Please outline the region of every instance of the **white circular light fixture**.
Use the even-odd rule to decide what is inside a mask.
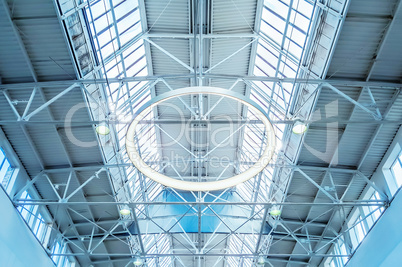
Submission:
[[[99,123],[101,124],[97,125],[95,129],[98,134],[101,135],[108,135],[110,133],[110,129],[106,123]]]
[[[306,132],[307,130],[307,125],[299,121],[295,122],[292,129],[293,133],[298,134],[302,134]]]
[[[149,178],[165,186],[181,190],[190,191],[209,191],[220,190],[232,187],[244,182],[255,176],[263,170],[270,161],[275,150],[275,135],[273,127],[264,110],[253,101],[243,95],[224,89],[214,87],[187,87],[162,94],[152,99],[140,108],[137,115],[129,126],[126,136],[126,151],[135,167],[142,173]],[[139,153],[136,144],[134,140],[136,128],[139,122],[157,105],[170,99],[190,94],[206,94],[222,96],[235,100],[243,104],[253,111],[265,126],[268,142],[261,156],[254,165],[242,173],[226,179],[210,182],[195,182],[179,180],[169,177],[156,171],[144,162]]]
[[[126,205],[125,205],[120,209],[119,213],[120,211],[120,214],[126,216],[131,214],[131,212],[130,208]]]

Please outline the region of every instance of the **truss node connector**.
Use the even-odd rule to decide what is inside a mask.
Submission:
[[[102,171],[106,171],[105,170],[104,168],[99,169],[101,170],[96,171],[94,175],[95,175],[96,178],[100,179],[99,175]]]
[[[374,114],[373,116],[375,120],[380,121],[384,120],[384,118],[380,115],[378,115]]]
[[[59,198],[59,203],[67,203],[68,201],[68,199],[64,198],[60,199]]]

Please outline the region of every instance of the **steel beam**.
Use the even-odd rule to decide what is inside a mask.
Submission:
[[[259,39],[257,37],[250,42],[245,45],[234,52],[217,63],[204,72],[205,74],[210,72],[211,71],[215,68],[217,67],[231,58],[246,48],[251,45]]]
[[[331,254],[303,254],[277,253],[267,254],[241,253],[237,254],[227,253],[221,252],[223,253],[195,253],[191,254],[181,253],[148,253],[141,257],[147,258],[170,257],[230,257],[238,257],[253,258],[258,256],[269,257],[326,257],[324,258],[331,257],[348,257],[351,255]],[[91,256],[96,257],[108,256],[113,257],[117,257],[134,256],[129,253],[92,253]],[[52,254],[52,256],[89,256],[84,253],[57,253]]]
[[[241,206],[261,206],[268,207],[273,205],[286,206],[326,206],[330,207],[337,206],[341,207],[343,206],[347,207],[362,206],[386,206],[387,202],[379,200],[361,200],[359,201],[352,201],[337,203],[326,202],[322,203],[298,202],[154,202],[150,201],[144,202],[145,201],[132,203],[136,205],[152,205],[156,206],[181,205],[201,205],[206,206],[211,205],[230,206],[234,205]],[[19,205],[23,206],[28,205],[50,206],[51,205],[71,206],[82,205],[126,205],[128,202],[60,202],[52,200],[38,200],[18,199],[13,202],[15,205]]]
[[[400,12],[402,7],[402,1],[400,0],[399,0],[396,6],[395,10],[393,10],[393,14],[394,16],[391,22],[388,26],[388,28],[383,36],[383,37],[379,46],[378,46],[373,58],[371,66],[370,66],[368,74],[365,81],[369,81],[372,75],[377,62],[383,51],[386,43],[387,43],[388,38],[390,38],[390,33],[394,28],[395,27],[399,27],[397,23],[401,19],[396,17]]]
[[[216,74],[204,74],[203,78],[216,79],[234,80],[238,79],[250,81],[260,81],[281,83],[312,84],[318,85],[323,83],[335,86],[354,87],[367,87],[389,89],[402,89],[402,83],[397,83],[386,81],[372,81],[345,79],[317,79],[295,78],[282,78],[262,76],[244,76],[238,75]],[[192,74],[183,73],[181,74],[161,75],[151,76],[140,76],[120,78],[109,78],[71,80],[58,81],[38,82],[15,83],[7,84],[0,84],[0,90],[11,89],[19,90],[37,86],[38,87],[49,87],[70,86],[76,83],[80,84],[105,84],[122,83],[142,81],[153,81],[162,78],[166,80],[187,80],[195,76]]]
[[[230,38],[248,38],[246,39],[254,38],[258,37],[258,34],[250,33],[251,34],[243,33],[234,34],[220,33],[212,33],[208,34],[203,34],[201,35],[201,39],[209,39]],[[199,34],[194,37],[194,34],[190,34],[170,33],[145,33],[143,38],[163,38],[184,39],[194,39],[194,38],[198,39],[200,38]]]
[[[333,210],[329,219],[327,225],[323,230],[322,235],[320,239],[314,247],[314,251],[315,251],[322,241],[324,236],[331,226],[333,218],[335,217],[336,211],[337,210]],[[342,140],[345,136],[344,133],[343,133],[333,154],[332,155],[331,160],[329,163],[328,167],[330,167],[334,165],[334,160],[336,160],[338,155],[339,145],[342,141]],[[310,207],[307,218],[307,220],[312,212],[313,208],[314,207]],[[357,107],[358,106],[354,106],[352,112],[350,113],[349,120],[351,116],[352,118],[353,113]],[[337,197],[335,202],[340,202],[344,199],[339,200],[339,197]],[[361,97],[363,90],[361,90],[359,94],[358,99]],[[317,193],[314,199],[314,202],[318,199],[318,194]],[[326,176],[323,177],[322,184],[323,184]],[[352,179],[356,174],[356,173],[352,175]],[[325,175],[329,173],[327,172],[326,171]],[[348,190],[346,188],[345,192]],[[309,263],[311,260],[310,258]],[[350,186],[350,185],[351,184],[347,185]]]
[[[154,42],[149,39],[145,38],[143,39],[145,40],[161,51],[168,56],[181,65],[187,69],[191,72],[195,72],[194,69],[189,66],[185,63],[169,52]]]
[[[43,172],[48,173],[53,173],[68,172],[72,170],[82,171],[89,170],[97,170],[100,168],[110,169],[113,168],[120,168],[133,167],[132,163],[110,164],[105,164],[103,165],[99,164],[89,163],[84,166],[76,166],[72,167],[68,166],[62,167],[58,166],[57,168],[47,168],[43,169]],[[305,165],[289,164],[279,164],[272,163],[267,165],[267,167],[285,168],[294,169],[308,170],[313,171],[327,171],[335,173],[343,173],[356,174],[358,170],[341,168],[335,167],[322,167]]]
[[[398,126],[402,124],[402,121],[398,120],[346,120],[330,119],[317,121],[307,120],[298,120],[289,119],[285,120],[271,120],[271,124],[294,124],[296,120],[312,126],[324,126],[330,123],[336,122],[341,125],[350,124],[360,124],[365,125],[369,124],[374,125],[393,125]],[[159,119],[154,120],[144,120],[139,122],[138,124],[144,124],[167,125],[171,124],[175,125],[179,125],[195,123],[220,124],[262,124],[261,120],[234,120],[230,121],[226,120],[196,120],[190,119],[181,121],[177,120]],[[0,120],[0,126],[5,125],[9,126],[18,125],[53,125],[61,127],[65,127],[66,121],[62,120],[50,120],[46,121],[42,120],[38,121],[30,120],[29,121],[21,120],[15,119],[17,120]],[[89,121],[73,121],[68,125],[72,127],[76,127],[89,126],[96,125],[106,121],[87,120]],[[123,122],[110,120],[105,122],[112,125],[117,124],[129,124],[129,122]]]
[[[76,6],[72,9],[63,14],[60,15],[60,19],[63,20],[67,19],[70,16],[76,13],[82,9],[87,7],[89,3],[90,4],[93,4],[91,3],[96,2],[96,0],[93,0],[89,1],[84,1],[79,5]],[[76,1],[72,0],[70,0],[74,2]]]
[[[35,115],[53,103],[63,96],[70,92],[72,90],[78,87],[78,85],[77,84],[73,84],[67,88],[51,99],[47,101],[39,107],[27,115],[25,116],[25,120],[28,120]]]
[[[325,87],[331,88],[330,89],[340,95],[347,100],[355,105],[368,113],[374,117],[375,119],[380,120],[383,118],[377,114],[377,113],[370,110],[366,107],[357,101],[350,97],[340,90],[334,86],[330,84],[326,84],[322,86]]]
[[[389,200],[388,196],[387,196],[385,191],[380,188],[373,182],[361,172],[359,171],[357,174],[357,176],[362,177],[365,182],[370,186],[380,195],[383,200],[388,201],[390,201]]]
[[[323,188],[318,184],[310,177],[304,172],[302,170],[298,169],[295,169],[301,174],[309,181],[315,186],[323,193],[334,202],[339,202],[336,199]]]

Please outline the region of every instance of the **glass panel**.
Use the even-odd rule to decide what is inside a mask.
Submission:
[[[313,16],[313,6],[304,0],[287,1],[285,0],[265,0],[261,20],[260,33],[261,37],[258,43],[256,53],[255,63],[253,74],[256,76],[262,76],[282,78],[297,78],[299,74],[303,51],[306,41],[307,35]],[[281,120],[285,119],[292,99],[291,98],[294,88],[291,84],[271,83],[256,81],[251,84],[250,97],[264,108],[272,120]],[[240,156],[239,154],[240,161],[255,161],[261,152],[256,152],[254,147],[260,147],[265,140],[258,140],[256,136],[246,132],[244,135]],[[255,193],[253,179],[237,187],[241,190],[240,194],[243,199],[258,199],[261,201],[269,201],[268,194],[257,193],[256,197],[252,197]],[[259,178],[259,183],[269,187],[272,179],[272,172],[267,168]],[[285,124],[274,125],[278,144],[281,144]],[[282,147],[278,145],[272,161],[276,160],[278,151]],[[245,170],[249,166],[243,165],[238,166],[240,171]],[[249,111],[247,118],[251,119]],[[257,130],[249,128],[252,132]],[[270,190],[263,190],[267,192]]]
[[[62,256],[54,255],[55,254],[64,254],[71,253],[71,252],[67,245],[62,241],[59,240],[55,242],[52,248],[52,253],[53,255],[51,257],[54,262],[55,262],[56,266],[60,267],[69,266],[75,266],[75,262],[70,259],[70,258],[66,256]]]
[[[401,187],[402,183],[402,165],[401,156],[399,156],[393,165],[391,169],[392,169],[392,172],[398,187],[398,188]]]
[[[0,182],[4,189],[7,189],[14,170],[6,156],[2,148],[0,148]]]
[[[0,149],[0,167],[1,165],[2,164],[4,159],[6,158],[5,155],[5,154],[1,148]]]
[[[358,248],[357,247],[364,238],[367,232],[366,231],[363,224],[362,218],[363,217],[359,216],[353,225],[355,226],[350,230],[350,232],[351,238],[354,250],[355,249]]]
[[[20,213],[40,242],[43,244],[47,242],[47,240],[45,239],[48,226],[39,210],[39,206],[35,205],[23,205],[25,206],[21,206],[17,207],[17,209]],[[24,191],[21,195],[20,200],[21,198],[21,201],[25,200],[29,200],[32,199],[28,192]]]

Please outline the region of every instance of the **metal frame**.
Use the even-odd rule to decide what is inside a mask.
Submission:
[[[385,120],[393,103],[398,98],[402,83],[369,81],[375,61],[365,81],[292,78],[273,77],[259,76],[240,76],[209,73],[212,69],[234,56],[243,49],[261,40],[269,42],[268,38],[257,33],[245,34],[207,34],[201,30],[193,34],[174,34],[144,33],[122,46],[118,38],[119,48],[113,56],[105,58],[105,65],[118,57],[124,62],[123,53],[139,40],[144,40],[150,45],[154,46],[190,71],[190,73],[163,76],[157,75],[153,76],[98,79],[89,78],[67,81],[39,82],[23,43],[9,13],[8,17],[34,79],[34,83],[0,84],[0,89],[16,118],[15,120],[0,121],[0,125],[20,125],[43,170],[15,195],[14,205],[38,205],[51,206],[55,205],[65,208],[67,213],[79,214],[73,208],[80,205],[88,208],[94,205],[115,205],[116,209],[127,201],[103,202],[71,202],[70,198],[76,194],[82,194],[82,189],[92,180],[99,177],[99,173],[106,172],[110,178],[110,171],[115,169],[123,170],[132,165],[122,160],[115,164],[79,167],[74,167],[56,127],[64,122],[55,122],[48,107],[57,100],[63,99],[71,90],[80,87],[84,95],[90,96],[89,92],[82,89],[86,85],[102,85],[104,99],[108,99],[104,85],[119,84],[119,90],[130,90],[127,83],[139,81],[149,81],[139,92],[153,89],[160,81],[169,86],[169,82],[177,79],[188,80],[194,78],[205,81],[209,79],[225,79],[243,83],[251,90],[252,85],[256,90],[265,91],[253,81],[273,82],[280,88],[283,84],[306,85],[316,85],[324,90],[331,90],[354,105],[372,115],[373,121],[349,121],[338,122],[347,124],[360,123],[374,123],[378,126],[360,161],[357,170],[343,169],[333,166],[306,166],[289,163],[273,163],[268,165],[278,172],[282,170],[291,170],[291,177],[294,171],[302,174],[304,178],[328,198],[328,202],[318,202],[317,194],[312,202],[296,203],[282,201],[278,202],[271,198],[264,202],[258,200],[258,192],[251,196],[254,200],[250,202],[222,202],[219,194],[215,202],[204,202],[199,194],[196,197],[198,201],[168,202],[163,203],[154,201],[147,196],[147,189],[159,187],[136,172],[130,179],[127,173],[122,174],[123,187],[117,190],[124,191],[130,181],[137,178],[141,181],[138,190],[140,197],[127,194],[129,199],[136,199],[131,206],[134,211],[134,217],[130,219],[123,218],[109,229],[102,227],[107,221],[97,221],[92,214],[90,218],[83,217],[88,224],[105,232],[104,236],[98,237],[91,233],[89,249],[80,253],[54,254],[73,256],[86,255],[116,257],[123,257],[112,261],[130,261],[134,254],[150,259],[167,257],[184,267],[183,258],[190,256],[199,261],[202,256],[218,257],[215,264],[233,257],[244,263],[244,259],[254,260],[259,256],[268,257],[268,261],[307,264],[291,257],[346,257],[350,255],[338,255],[316,252],[322,249],[321,241],[326,241],[325,246],[330,246],[339,238],[348,232],[351,228],[334,233],[330,225],[337,208],[374,206],[375,207],[388,207],[388,196],[360,171],[363,162],[383,125],[389,122],[400,126],[401,122]],[[137,223],[142,220],[156,221],[148,213],[147,208],[159,205],[184,205],[190,210],[195,209],[198,215],[199,221],[209,208],[223,225],[229,220],[212,209],[216,206],[238,206],[248,210],[249,214],[243,218],[247,222],[257,216],[261,222],[268,220],[285,229],[285,233],[273,229],[274,234],[281,234],[281,238],[291,240],[300,245],[306,250],[306,254],[281,254],[269,253],[268,246],[274,242],[268,237],[263,237],[262,230],[253,237],[259,240],[255,248],[250,248],[246,239],[238,229],[230,229],[231,233],[223,237],[215,232],[209,237],[210,245],[218,238],[226,246],[231,245],[238,246],[239,253],[220,253],[213,250],[205,251],[206,245],[200,248],[201,233],[200,229],[194,238],[184,231],[180,234],[172,234],[162,228],[160,235],[143,235],[138,238],[138,244],[131,245],[113,233],[120,224],[133,220]],[[205,71],[194,63],[188,65],[151,40],[155,38],[179,38],[201,43],[205,40],[221,38],[241,38],[252,39],[249,43]],[[52,124],[69,160],[69,166],[56,169],[49,169],[45,167],[25,126],[31,124]],[[328,192],[323,183],[319,184],[304,171],[323,171],[326,178],[331,180],[332,186],[345,186],[337,184],[332,177],[333,172],[349,173],[352,177],[349,188],[353,180],[359,178],[381,195],[383,200],[379,201],[359,200],[351,202],[342,200],[346,193],[342,197]],[[267,211],[273,204],[281,206],[322,206],[329,207],[332,213],[331,218],[327,225],[319,225],[316,221],[321,215],[313,217],[311,211],[304,222],[288,222],[282,219],[271,218]],[[62,196],[57,193],[56,186],[47,175],[51,173],[67,173],[68,185],[74,178],[78,182],[75,172],[80,170],[90,170],[95,173],[71,194]],[[47,182],[56,193],[57,199],[46,199],[27,202],[17,198],[20,193],[39,182]],[[132,254],[95,253],[94,251],[104,240],[118,239],[134,249]],[[336,86],[363,87],[370,93],[373,105],[368,107],[339,90]],[[376,100],[372,95],[370,88],[381,88],[394,91],[394,95],[386,111],[382,115],[376,105]],[[10,98],[8,91],[27,87],[33,90],[22,116],[14,106],[17,100]],[[295,224],[300,224],[302,228],[312,225],[324,228],[321,236],[308,235],[303,237],[289,226]],[[182,253],[160,250],[158,237],[168,242],[179,242],[187,249],[188,253]],[[57,96],[49,100],[45,99],[42,88],[53,86],[66,86]],[[120,104],[120,109],[133,114],[131,104],[140,99],[143,95],[139,93]],[[343,22],[345,15],[336,12],[318,1],[310,1],[324,12],[332,12]],[[63,21],[72,14],[91,6],[91,3],[82,3],[69,12],[60,16]],[[30,112],[34,96],[39,93],[45,102],[38,108]],[[51,121],[36,121],[34,116],[42,111],[46,111],[51,117]],[[279,47],[280,56],[295,60],[283,49],[284,39]],[[119,150],[118,133],[113,131],[113,145]],[[79,125],[95,125],[101,120],[93,120],[86,122],[73,122]],[[286,118],[276,122],[292,125],[296,119]],[[79,238],[77,226],[68,215],[71,226]],[[74,241],[69,237],[64,237],[71,244],[82,243],[77,247],[84,246],[82,241]],[[149,124],[156,125],[170,122],[150,120]],[[144,247],[143,238],[148,238],[152,241],[148,247]],[[238,166],[250,164],[251,160],[238,161]],[[117,34],[116,18],[113,14],[113,26]],[[270,179],[268,171],[261,174],[264,179]],[[260,185],[261,177],[252,186]],[[167,162],[153,161],[161,166]],[[312,125],[321,123],[304,120]],[[101,77],[98,66],[96,77]],[[286,27],[291,24],[288,16]],[[303,243],[302,238],[308,239],[308,243]],[[310,246],[315,239],[317,246]],[[8,7],[7,2],[3,0],[3,6]],[[181,217],[175,224],[180,225]],[[378,54],[383,50],[381,44]],[[126,73],[124,65],[122,73]],[[113,5],[111,11],[114,14]]]

